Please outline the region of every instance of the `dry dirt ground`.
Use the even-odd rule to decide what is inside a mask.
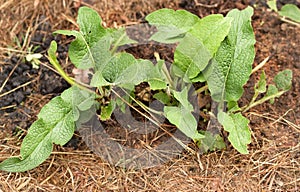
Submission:
[[[250,155],[241,155],[230,146],[225,150],[202,155],[193,155],[185,153],[163,165],[152,168],[139,170],[126,170],[109,165],[94,154],[89,149],[81,140],[79,135],[75,135],[71,143],[63,147],[55,145],[53,154],[40,166],[24,173],[14,173],[0,172],[0,192],[19,191],[150,191],[300,191],[300,78],[300,27],[281,21],[277,14],[269,10],[264,1],[236,1],[216,0],[212,1],[198,0],[153,0],[149,1],[127,0],[88,0],[84,1],[58,0],[0,0],[0,135],[0,162],[13,155],[18,155],[22,139],[41,108],[46,103],[53,97],[62,92],[68,85],[50,68],[46,58],[41,58],[42,64],[39,69],[32,69],[31,65],[24,61],[24,57],[32,47],[40,46],[35,52],[45,53],[51,40],[55,39],[61,42],[59,49],[59,58],[65,70],[70,73],[71,65],[68,60],[67,53],[67,45],[71,40],[64,37],[54,37],[50,34],[57,29],[76,29],[75,20],[79,5],[87,5],[98,11],[106,25],[110,27],[140,23],[148,13],[164,7],[176,9],[185,9],[202,17],[212,13],[220,13],[225,14],[232,8],[244,8],[249,4],[255,5],[255,13],[252,19],[257,41],[256,50],[255,66],[267,57],[272,56],[264,67],[270,83],[276,72],[288,68],[293,70],[293,88],[276,101],[274,105],[266,103],[252,109],[244,115],[251,119],[252,143],[249,147]],[[259,76],[258,72],[253,74],[249,83],[245,86],[246,90],[241,102],[247,103],[253,93],[252,87]],[[299,5],[299,1],[280,1],[279,6],[283,3],[290,2]]]

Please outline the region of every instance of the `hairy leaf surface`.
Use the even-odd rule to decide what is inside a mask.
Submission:
[[[195,37],[207,48],[211,55],[212,56],[216,53],[221,43],[228,34],[229,31],[231,26],[232,18],[228,17],[224,17],[220,14],[213,14],[215,15],[210,15],[203,18],[199,21],[192,27],[188,33],[192,34]]]
[[[171,9],[162,9],[155,11],[146,16],[146,20],[152,25],[156,26],[158,30],[151,38],[151,40],[154,40],[159,42],[168,43],[174,43],[179,41],[183,38],[185,33],[198,21],[200,20],[197,16],[187,11],[183,10],[179,10],[175,11]]]
[[[251,17],[253,14],[253,8],[249,7],[244,10],[240,11],[235,9],[235,10],[230,11],[226,17],[234,18],[233,19],[230,30],[228,35],[222,43],[217,52],[211,63],[203,73],[207,80],[210,91],[214,100],[219,102],[224,101],[236,101],[242,96],[243,90],[243,86],[248,80],[251,73],[253,60],[255,55],[255,51],[254,47],[255,39],[253,31],[251,24]]]
[[[200,138],[204,138],[204,136],[197,131],[197,121],[189,110],[181,106],[182,107],[169,106],[165,106],[164,109],[164,113],[166,117],[172,124],[176,125],[179,130],[181,131],[187,136],[196,141],[202,139]]]
[[[251,134],[249,128],[248,129],[249,120],[242,115],[241,113],[233,114],[228,114],[222,111],[218,113],[218,121],[223,125],[224,129],[224,130],[229,132],[229,136],[228,138],[231,143],[234,147],[236,149],[241,153],[244,154],[248,154],[247,145],[250,144],[251,140]]]
[[[92,54],[91,49],[101,38],[107,34],[106,30],[101,26],[102,20],[97,12],[87,7],[83,7],[79,9],[77,21],[78,25],[79,25],[80,31],[57,30],[55,33],[74,36],[77,38],[70,44],[69,51],[69,56],[73,64],[78,68],[83,69],[87,69],[93,67],[95,67],[95,63],[94,58]]]

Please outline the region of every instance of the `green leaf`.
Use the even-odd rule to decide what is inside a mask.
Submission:
[[[223,139],[219,134],[215,134],[215,135],[208,131],[203,131],[202,133],[205,137],[199,140],[197,143],[198,146],[200,151],[203,152],[213,151],[220,150],[226,148],[226,146]]]
[[[189,79],[193,79],[194,83],[198,74],[208,65],[209,61],[213,56],[218,49],[221,43],[227,35],[229,31],[231,24],[232,18],[223,18],[223,16],[219,14],[215,15],[212,15],[205,17],[197,22],[188,32],[180,43],[177,47],[174,54],[174,64],[184,72]]]
[[[161,9],[153,12],[148,15],[147,15],[145,19],[152,25],[156,26],[158,30],[158,32],[154,34],[151,38],[151,40],[154,40],[159,42],[170,43],[178,42],[181,38],[183,38],[185,33],[198,21],[200,20],[197,16],[187,11],[183,10],[179,10],[175,11],[171,9],[168,9],[164,8],[166,9]]]
[[[185,88],[183,90],[179,92],[175,91],[173,91],[174,96],[180,103],[184,108],[190,111],[193,111],[193,107],[191,103],[189,102],[188,97],[188,92],[187,87],[183,87]]]
[[[173,124],[181,131],[187,136],[194,140],[195,141],[197,141],[205,137],[197,131],[197,122],[195,118],[190,111],[182,107],[165,106],[164,109],[164,113],[167,119]]]
[[[208,66],[203,72],[204,75],[207,80],[210,91],[213,99],[218,102],[225,101],[236,101],[242,96],[243,92],[243,86],[248,80],[251,73],[253,60],[254,60],[255,52],[254,46],[255,42],[255,38],[251,24],[251,17],[253,14],[253,8],[249,7],[244,10],[240,11],[235,9],[229,12],[226,17],[233,18],[228,36],[225,39],[221,44],[214,58]]]
[[[101,106],[101,109],[100,120],[103,121],[109,120],[111,117],[111,115],[114,110],[116,106],[116,101],[115,103],[112,99],[112,101],[110,101],[108,105],[104,106]]]
[[[227,104],[228,111],[231,112],[239,111],[241,108],[239,106],[237,101],[229,101]]]
[[[266,94],[265,97],[269,97],[274,96],[278,94],[278,90],[276,86],[271,84],[269,86],[268,84],[268,89]],[[274,104],[275,98],[276,97],[272,98],[271,97],[270,102],[272,104]]]
[[[119,46],[130,44],[132,44],[137,43],[137,42],[129,38],[126,32],[126,30],[123,26],[122,28],[114,29],[108,29],[106,30],[110,30],[111,37],[113,38],[113,42],[112,43],[113,45],[118,47]]]
[[[49,157],[52,150],[53,144],[65,145],[72,137],[75,129],[75,122],[79,118],[76,114],[81,115],[85,113],[78,114],[79,110],[77,104],[85,109],[92,104],[85,101],[86,99],[90,99],[93,94],[87,93],[82,93],[80,95],[77,87],[71,87],[63,92],[62,95],[54,98],[42,108],[38,116],[38,120],[33,123],[22,143],[20,151],[20,158],[14,157],[8,159],[0,163],[0,170],[15,172],[23,172],[35,168]],[[90,114],[89,118],[92,117]]]
[[[290,89],[292,85],[292,70],[287,69],[287,70],[282,71],[277,74],[274,78],[274,80],[275,84],[279,91],[280,90],[286,91]]]
[[[48,124],[56,124],[63,119],[66,114],[71,110],[69,103],[67,103],[60,97],[55,97],[47,104],[43,107],[38,115],[39,120],[40,119],[44,119],[44,122]]]
[[[218,120],[223,126],[225,131],[229,132],[229,136],[228,139],[236,150],[243,154],[248,154],[247,145],[250,144],[251,140],[251,134],[249,128],[248,129],[249,120],[242,115],[241,113],[233,114],[228,114],[224,112],[220,111],[218,114]]]
[[[0,163],[0,170],[11,172],[23,172],[35,168],[49,157],[52,151],[52,147],[51,134],[49,134],[49,127],[44,123],[42,119],[39,119],[31,125],[30,129],[21,146],[21,154],[20,158],[16,157],[12,157]]]
[[[202,42],[192,35],[188,33],[183,39],[182,41],[177,47],[174,54],[174,65],[180,69],[181,71],[185,73],[187,78],[190,79],[197,77],[201,70],[206,69],[204,68],[208,65],[209,61],[212,57],[212,56],[208,50],[203,44]]]
[[[287,4],[283,6],[279,12],[280,15],[286,17],[291,18],[289,19],[293,20],[297,22],[300,22],[300,10],[296,5],[292,4]]]
[[[78,14],[77,23],[79,24],[80,30],[79,32],[77,31],[59,30],[54,33],[56,33],[75,36],[77,38],[70,44],[69,51],[69,56],[73,64],[78,68],[83,69],[87,69],[93,67],[95,67],[96,63],[92,54],[91,47],[94,47],[99,40],[106,35],[106,31],[101,25],[102,21],[100,17],[96,11],[87,7],[80,7]]]
[[[111,83],[113,83],[115,82],[117,78],[119,78],[130,65],[133,65],[137,63],[137,61],[134,57],[134,56],[128,53],[119,53],[110,60],[108,64],[105,65],[102,72],[104,79]]]
[[[265,93],[266,91],[266,78],[265,73],[263,70],[262,73],[261,73],[259,81],[255,87],[255,91],[257,91],[259,93]]]
[[[169,104],[170,104],[171,100],[170,96],[166,93],[162,92],[159,92],[155,94],[154,93],[153,98],[156,99],[162,103],[166,105]]]
[[[90,85],[94,87],[100,87],[105,86],[112,85],[112,83],[107,82],[104,78],[102,74],[102,71],[96,71],[96,72],[93,76],[91,80]]]
[[[202,72],[200,72],[195,78],[189,79],[192,80],[190,81],[194,83],[198,82],[202,82],[202,83],[206,81],[206,80]]]
[[[231,26],[231,23],[233,19],[229,17],[224,18],[221,14],[213,14],[215,15],[210,15],[203,18],[194,25],[189,32],[191,34],[199,40],[208,49],[212,56],[216,53],[221,43],[225,38],[228,34]]]
[[[158,68],[154,66],[152,62],[148,60],[136,60],[136,62],[125,69],[118,77],[115,81],[114,83],[119,86],[126,85],[137,85],[141,83],[142,82],[146,82],[155,80],[159,81],[165,85],[163,86],[160,85],[161,88],[165,88],[168,86],[165,82],[164,78]]]
[[[276,3],[277,0],[269,0],[268,2],[267,0],[267,5],[273,10],[276,12],[278,11]]]

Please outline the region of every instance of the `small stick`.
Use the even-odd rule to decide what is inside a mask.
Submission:
[[[271,56],[266,57],[259,65],[258,65],[252,70],[251,74],[252,74],[259,70],[260,69],[267,63]]]
[[[19,86],[11,90],[0,95],[0,98],[13,92],[17,90],[18,89],[19,89],[28,85],[34,81],[36,81],[34,80],[32,81],[30,81]]]

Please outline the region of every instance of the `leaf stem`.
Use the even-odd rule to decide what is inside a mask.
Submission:
[[[112,92],[117,96],[125,103],[136,111],[141,115],[153,123],[164,131],[180,144],[182,147],[193,154],[196,154],[196,151],[191,148],[185,144],[179,139],[177,138],[171,133],[160,125],[157,120],[154,120],[143,113],[129,103],[123,98],[114,90],[112,88]]]
[[[257,101],[251,103],[247,106],[242,107],[241,110],[243,113],[247,111],[251,108],[263,103],[269,100],[274,98],[279,97],[284,93],[285,93],[285,91],[281,91],[277,93],[276,94],[265,97],[264,97],[261,99]]]
[[[287,23],[294,25],[298,27],[300,27],[300,24],[299,24],[296,22],[289,20],[284,17],[281,17],[281,20]]]
[[[73,86],[73,85],[78,87],[79,88],[87,91],[91,93],[95,94],[95,91],[93,91],[82,85],[73,80],[70,76],[68,76],[62,68],[60,64],[58,63],[57,59],[53,59],[52,57],[48,57],[48,59],[50,62],[61,76],[71,85]]]
[[[157,62],[162,61],[163,61],[162,68],[162,70],[166,78],[166,79],[168,82],[170,86],[170,88],[174,88],[174,83],[172,79],[168,69],[164,61],[160,59],[159,53],[155,52],[154,51],[154,55],[155,57]]]

